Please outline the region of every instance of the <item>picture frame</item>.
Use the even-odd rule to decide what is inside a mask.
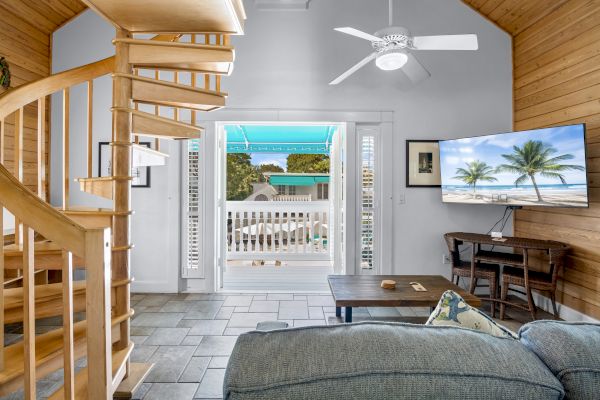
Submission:
[[[406,187],[417,188],[415,187],[437,188],[441,187],[440,157],[439,148],[439,140],[406,140]]]
[[[98,142],[98,177],[111,176],[112,172],[112,150],[110,142]],[[132,180],[132,188],[151,188],[151,168],[149,167],[134,167],[131,172]],[[141,142],[138,144],[151,148],[151,142]]]

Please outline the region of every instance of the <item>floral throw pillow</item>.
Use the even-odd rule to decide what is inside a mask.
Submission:
[[[495,322],[488,316],[479,310],[468,305],[461,296],[451,290],[447,290],[442,296],[437,306],[428,319],[425,325],[435,325],[458,326],[484,332],[494,336],[517,339],[517,335],[513,332],[505,327]]]

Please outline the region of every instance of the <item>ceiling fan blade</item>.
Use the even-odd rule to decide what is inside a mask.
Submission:
[[[332,85],[336,85],[340,83],[364,66],[372,60],[377,56],[377,52],[373,52],[346,71],[328,84]]]
[[[467,34],[463,35],[450,35],[428,36],[418,36],[413,38],[413,45],[415,49],[420,50],[478,50],[478,42],[477,35],[473,34]]]
[[[350,27],[342,27],[338,28],[334,28],[334,30],[351,35],[357,37],[371,41],[371,42],[376,41],[383,41],[382,39],[378,37]]]
[[[415,58],[412,54],[408,53],[408,61],[401,69],[414,84],[418,83],[430,77],[431,75],[427,69]]]

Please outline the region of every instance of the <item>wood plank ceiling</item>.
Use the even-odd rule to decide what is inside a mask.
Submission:
[[[514,221],[515,235],[564,241],[573,247],[560,284],[559,298],[561,303],[600,320],[600,0],[463,0],[470,6],[513,36],[514,126],[517,131],[565,124],[586,123],[589,191],[591,206],[587,209],[552,209],[526,208],[517,212]]]
[[[78,0],[37,0],[33,1],[13,0],[1,0],[0,5],[0,56],[5,57],[9,65],[11,73],[11,87],[16,87],[26,83],[40,79],[50,74],[51,52],[51,35],[57,28],[77,15],[85,9],[85,5]],[[36,190],[37,152],[37,105],[31,104],[24,108],[24,129],[23,146],[24,182],[31,190]],[[6,127],[4,149],[4,165],[12,171],[14,156],[14,118],[10,116],[6,118]],[[5,89],[0,88],[0,93]]]

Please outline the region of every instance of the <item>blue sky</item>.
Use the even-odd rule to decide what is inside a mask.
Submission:
[[[251,161],[253,165],[269,164],[273,164],[278,165],[284,169],[286,169],[288,153],[251,153]]]
[[[485,136],[440,142],[440,154],[442,181],[444,185],[465,185],[462,181],[453,178],[456,174],[456,169],[462,167],[466,168],[465,164],[475,160],[483,161],[493,167],[505,163],[505,159],[500,155],[512,153],[513,146],[521,146],[529,140],[540,140],[546,143],[550,143],[558,152],[554,155],[572,154],[575,158],[564,163],[585,166],[585,160],[583,136],[583,125],[574,125],[569,126]],[[494,175],[499,181],[490,183],[486,182],[480,185],[513,185],[517,175],[509,173],[498,173]],[[563,173],[568,184],[586,183],[585,171],[567,171]],[[536,176],[538,184],[556,184],[561,182],[556,179],[552,179]]]

